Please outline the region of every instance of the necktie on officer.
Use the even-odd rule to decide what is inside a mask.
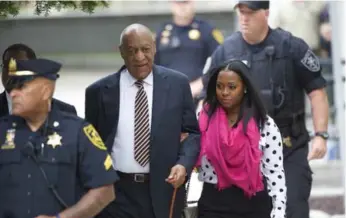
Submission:
[[[143,81],[136,81],[135,84],[138,88],[135,100],[135,118],[134,141],[134,155],[135,159],[140,165],[144,167],[149,161],[149,151],[150,137],[149,114],[149,109],[147,96],[143,86]]]

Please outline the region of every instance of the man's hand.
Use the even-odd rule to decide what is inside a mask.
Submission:
[[[313,138],[312,142],[312,146],[311,150],[308,155],[308,160],[320,159],[324,157],[326,153],[327,148],[326,144],[326,140],[318,136],[317,136]]]
[[[180,138],[180,142],[183,142],[189,135],[189,133],[181,133]]]
[[[173,185],[174,188],[179,188],[185,181],[186,175],[186,171],[185,167],[179,164],[176,164],[171,170],[170,174],[167,179],[166,177],[166,182],[167,182]]]

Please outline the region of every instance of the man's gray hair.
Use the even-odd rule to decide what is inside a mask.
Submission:
[[[121,32],[120,37],[120,47],[123,44],[124,38],[127,34],[134,31],[139,32],[137,31],[142,31],[147,32],[152,34],[151,30],[146,26],[138,23],[133,23],[135,24],[132,24],[128,26]]]

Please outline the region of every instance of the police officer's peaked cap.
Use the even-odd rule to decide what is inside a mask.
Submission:
[[[33,79],[37,77],[45,77],[51,80],[55,80],[59,77],[58,73],[60,70],[62,65],[61,64],[51,60],[45,59],[20,60],[11,59],[9,62],[8,67],[9,77],[13,77],[22,78],[31,77],[29,78]]]
[[[9,78],[6,85],[10,88],[14,88],[18,87],[26,82],[30,81],[38,77],[44,77],[54,81],[60,77],[58,73],[60,70],[62,65],[61,64],[51,60],[45,59],[18,60],[11,59],[8,64],[8,74]]]
[[[245,5],[251,9],[253,10],[268,9],[269,9],[270,3],[270,1],[247,1],[239,0],[235,6],[236,7],[237,7],[241,4]]]

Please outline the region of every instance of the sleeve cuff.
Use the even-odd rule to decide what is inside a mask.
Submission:
[[[284,208],[280,210],[276,208],[273,208],[272,212],[271,213],[271,218],[286,218],[286,211],[285,213],[286,208]]]
[[[93,179],[86,184],[85,183],[85,187],[92,189],[97,188],[108,185],[116,183],[120,178],[119,177],[115,170],[110,171],[112,172],[108,171],[106,175],[100,175],[97,177]]]
[[[305,89],[308,94],[313,91],[317,89],[320,89],[326,87],[326,81],[323,77],[319,77],[310,82],[306,85],[305,84]]]
[[[186,171],[187,175],[190,175],[192,173],[193,167],[192,165],[191,168],[188,164],[188,160],[187,162],[184,158],[182,158],[175,164],[179,165],[177,164],[184,166]]]

